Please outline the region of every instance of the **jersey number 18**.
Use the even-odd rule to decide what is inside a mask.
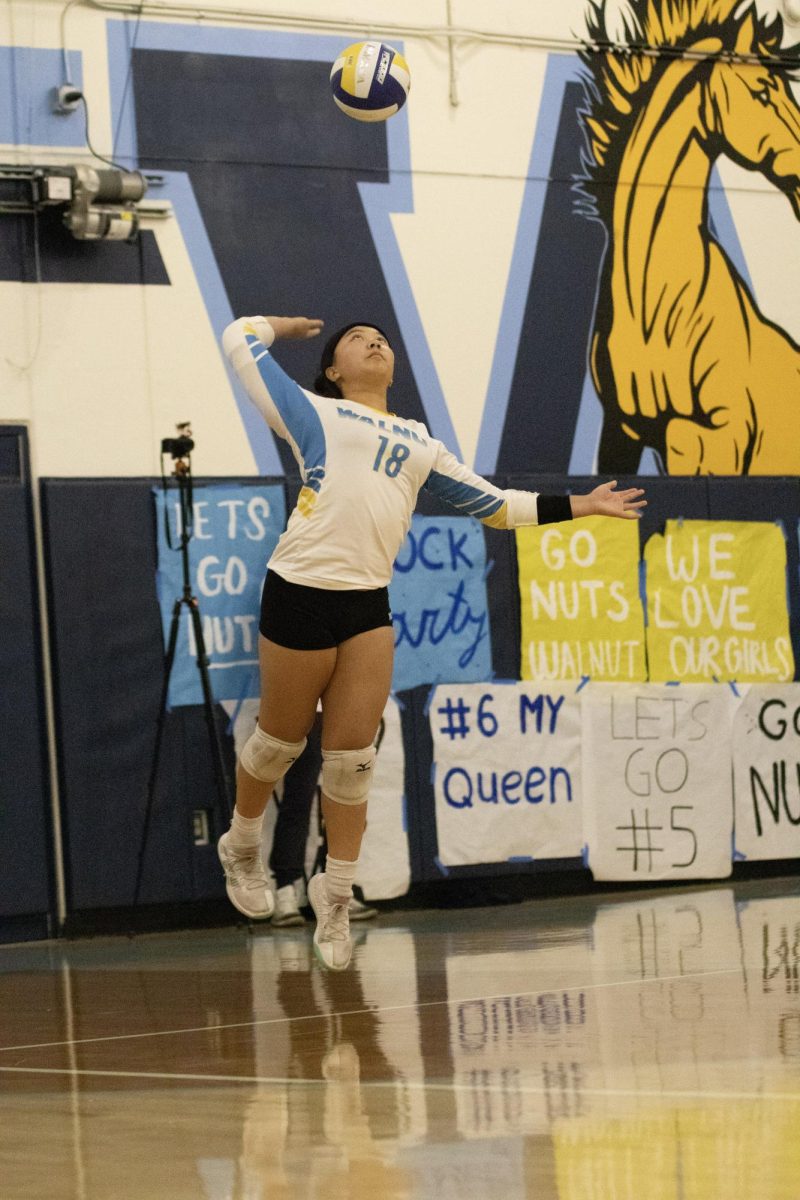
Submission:
[[[380,445],[373,466],[374,471],[380,471],[382,463],[384,471],[388,477],[396,477],[401,469],[404,462],[409,456],[410,448],[402,443],[395,443],[392,447],[388,458],[384,459],[390,440],[382,435],[379,439]]]

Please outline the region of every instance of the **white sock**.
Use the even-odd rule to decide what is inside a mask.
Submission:
[[[231,824],[229,844],[233,850],[248,851],[261,847],[264,815],[254,818],[243,817],[235,807]]]
[[[357,867],[357,860],[352,862],[336,859],[328,855],[326,859],[325,878],[328,898],[331,904],[347,904],[352,896],[352,889]]]

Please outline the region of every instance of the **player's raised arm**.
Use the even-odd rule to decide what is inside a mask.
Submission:
[[[319,335],[323,324],[321,320],[302,317],[274,317],[252,316],[235,319],[223,332],[222,343],[224,352],[251,399],[272,429],[280,436],[285,438],[290,435],[297,418],[308,404],[304,391],[283,370],[268,351],[276,339],[304,340]]]
[[[302,317],[284,317],[270,316],[263,318],[271,327],[276,340],[307,340],[318,336],[322,331],[324,323],[321,319]]]

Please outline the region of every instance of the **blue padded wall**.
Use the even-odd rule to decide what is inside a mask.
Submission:
[[[155,514],[150,479],[42,480],[42,495],[50,605],[55,701],[69,909],[71,913],[132,904],[160,700],[164,651],[155,584],[156,559]],[[225,895],[214,843],[229,820],[215,789],[209,738],[202,706],[177,709],[167,715],[150,831],[144,857],[140,903],[173,903]],[[224,710],[216,708],[228,775],[231,783],[235,756]],[[198,809],[210,813],[210,844],[194,845],[193,816]]]
[[[150,479],[43,480],[42,489],[49,585],[62,801],[66,844],[69,907],[78,912],[131,904],[163,669],[163,642],[155,588],[156,536]],[[151,833],[144,862],[142,901],[164,904],[219,897],[224,894],[213,842],[227,821],[217,799],[202,708],[185,708],[169,713]],[[800,479],[682,479],[661,477],[645,480],[650,503],[640,529],[642,543],[670,517],[783,520],[787,534],[789,601],[796,662],[800,663],[800,588],[797,529],[800,512]],[[400,694],[407,769],[405,784],[412,877],[417,884],[441,879],[430,776],[432,746],[426,711],[429,689],[423,686]],[[493,564],[487,580],[492,627],[492,654],[495,679],[518,678],[520,625],[514,536],[485,528],[487,557]],[[449,869],[450,879],[509,874],[555,874],[582,871],[580,859],[556,862],[475,866]],[[555,494],[592,489],[597,479],[514,475],[495,480],[503,486],[529,488]],[[211,844],[196,848],[192,836],[192,814],[199,808],[211,812]],[[418,511],[432,516],[452,512],[422,492]],[[229,773],[233,773],[233,749],[222,710],[218,711]],[[289,508],[297,492],[297,479],[285,479]]]
[[[0,690],[0,940],[44,936],[51,928],[51,890],[50,804],[38,619],[35,556],[26,434],[24,427],[0,426],[0,676],[2,683]]]

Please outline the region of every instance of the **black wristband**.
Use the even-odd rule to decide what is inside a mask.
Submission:
[[[570,497],[561,495],[551,496],[539,494],[537,500],[538,525],[553,523],[572,519],[572,513]]]

